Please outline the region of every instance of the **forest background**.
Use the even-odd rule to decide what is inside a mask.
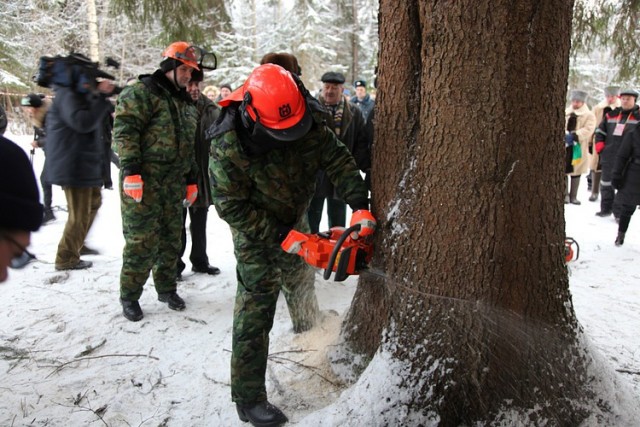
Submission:
[[[347,90],[355,79],[364,77],[375,94],[374,84],[378,53],[378,0],[196,0],[191,2],[111,0],[8,0],[0,8],[0,103],[7,111],[16,132],[26,125],[18,106],[20,97],[29,92],[49,92],[33,83],[40,57],[79,52],[102,64],[108,56],[121,63],[119,70],[104,68],[115,75],[119,85],[132,77],[151,72],[158,66],[163,48],[174,40],[187,40],[215,53],[218,58],[218,69],[205,74],[205,84],[219,85],[225,83],[235,87],[241,83],[267,52],[289,52],[295,54],[301,65],[304,83],[313,91],[319,90],[321,74],[330,70],[343,72],[347,78]],[[637,87],[639,47],[636,38],[639,4],[634,1],[582,0],[575,3],[572,51],[568,89],[579,88],[590,93],[591,106],[600,100],[602,88],[610,84]]]

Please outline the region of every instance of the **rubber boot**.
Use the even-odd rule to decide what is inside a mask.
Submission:
[[[592,171],[592,187],[591,191],[592,191],[590,198],[589,196],[589,201],[593,201],[591,202],[597,201],[599,193],[601,176],[601,172]]]
[[[579,205],[582,203],[578,200],[577,199],[577,195],[580,182],[580,176],[572,176],[571,179],[570,191],[569,196],[571,205],[572,204]]]

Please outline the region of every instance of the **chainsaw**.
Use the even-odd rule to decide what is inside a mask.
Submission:
[[[292,230],[282,244],[286,247],[292,246],[293,242],[298,246],[295,253],[300,256],[310,265],[325,270],[323,276],[325,280],[329,279],[332,272],[335,272],[334,281],[340,282],[345,280],[350,275],[355,275],[365,270],[373,255],[373,247],[370,236],[364,237],[358,237],[356,233],[360,230],[360,224],[348,228],[340,227],[333,227],[328,231],[315,234],[310,234]]]
[[[578,243],[574,239],[570,237],[565,237],[565,264],[575,260],[579,259],[579,247]]]

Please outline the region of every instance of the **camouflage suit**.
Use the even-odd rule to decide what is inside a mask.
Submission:
[[[314,324],[318,313],[318,306],[314,290],[314,272],[296,255],[288,254],[280,248],[278,236],[289,227],[306,232],[309,228],[306,212],[314,190],[317,170],[325,170],[352,207],[368,209],[367,190],[353,158],[346,147],[318,120],[308,134],[300,140],[283,144],[279,148],[265,149],[247,147],[249,142],[236,131],[237,104],[223,110],[223,115],[211,132],[213,139],[209,166],[213,201],[220,217],[228,223],[232,231],[237,268],[238,285],[234,313],[231,373],[232,400],[242,405],[266,400],[265,375],[269,342],[269,333],[272,328],[279,291],[283,291],[295,331],[307,330]]]
[[[120,293],[123,300],[138,300],[151,270],[157,293],[164,293],[176,290],[176,264],[180,247],[180,238],[182,226],[182,201],[185,196],[185,184],[195,182],[197,168],[194,156],[194,146],[197,112],[185,90],[177,90],[161,71],[157,71],[151,76],[141,76],[140,81],[126,87],[118,98],[113,133],[113,145],[120,158],[121,210],[125,243],[120,281]],[[137,203],[122,192],[122,182],[125,176],[140,174],[144,183],[142,201]]]

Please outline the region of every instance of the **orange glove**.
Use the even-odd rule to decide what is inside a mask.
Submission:
[[[375,230],[377,224],[375,219],[369,210],[362,209],[354,212],[352,214],[350,223],[350,227],[358,224],[361,226],[360,231],[352,232],[351,236],[354,240],[361,236],[367,236],[373,234]]]
[[[122,187],[125,194],[132,198],[137,202],[141,202],[143,195],[143,181],[140,174],[136,175],[129,175],[124,178]]]
[[[183,206],[187,208],[192,206],[195,202],[197,198],[198,194],[198,191],[197,184],[189,184],[186,188],[186,197],[183,201]]]

